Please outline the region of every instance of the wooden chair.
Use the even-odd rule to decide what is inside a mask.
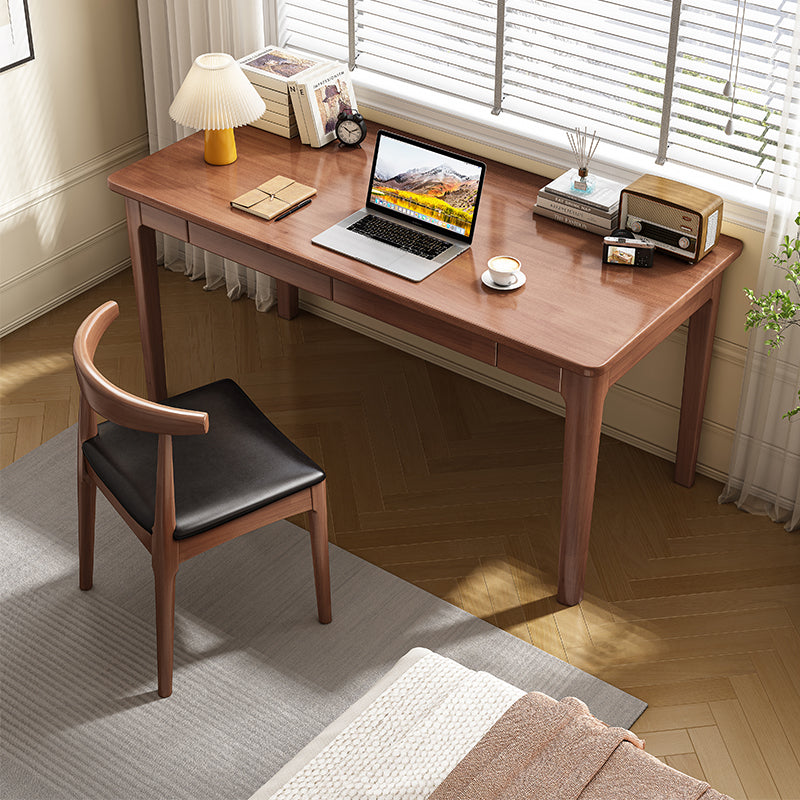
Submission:
[[[81,325],[74,339],[73,354],[80,388],[78,476],[79,548],[80,589],[92,588],[96,486],[104,494],[151,554],[155,583],[158,678],[158,695],[168,697],[172,691],[175,579],[180,563],[230,539],[300,512],[309,511],[311,547],[319,622],[331,622],[325,473],[274,426],[232,380],[219,381],[156,403],[125,392],[108,381],[92,363],[99,341],[119,312],[117,302],[109,301],[91,313]],[[98,425],[97,413],[108,420]]]

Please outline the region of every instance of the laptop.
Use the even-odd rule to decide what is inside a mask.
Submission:
[[[420,281],[466,250],[472,242],[486,167],[482,162],[381,129],[377,136],[365,207],[314,237],[313,243],[416,282]]]

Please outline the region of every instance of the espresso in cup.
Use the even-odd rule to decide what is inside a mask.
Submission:
[[[507,286],[516,282],[520,269],[521,265],[519,260],[510,256],[497,256],[490,258],[487,264],[492,281],[499,286]]]

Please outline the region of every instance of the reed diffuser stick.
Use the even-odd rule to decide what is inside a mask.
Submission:
[[[590,136],[586,127],[582,132],[579,128],[575,128],[574,133],[567,132],[567,136],[577,164],[577,178],[573,181],[572,190],[579,193],[588,194],[594,189],[595,179],[589,176],[589,165],[594,155],[600,140],[595,130]]]
[[[600,142],[595,130],[590,137],[586,128],[582,132],[579,128],[575,128],[574,134],[569,132],[567,134],[571,148],[576,158],[578,170],[578,174],[582,177],[588,176],[588,167]]]

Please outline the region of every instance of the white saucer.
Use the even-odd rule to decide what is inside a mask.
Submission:
[[[496,284],[492,279],[488,268],[481,276],[481,280],[484,285],[495,290],[506,291],[518,288],[525,284],[526,280],[526,275],[521,272],[515,273],[515,279],[512,283],[505,285]]]

